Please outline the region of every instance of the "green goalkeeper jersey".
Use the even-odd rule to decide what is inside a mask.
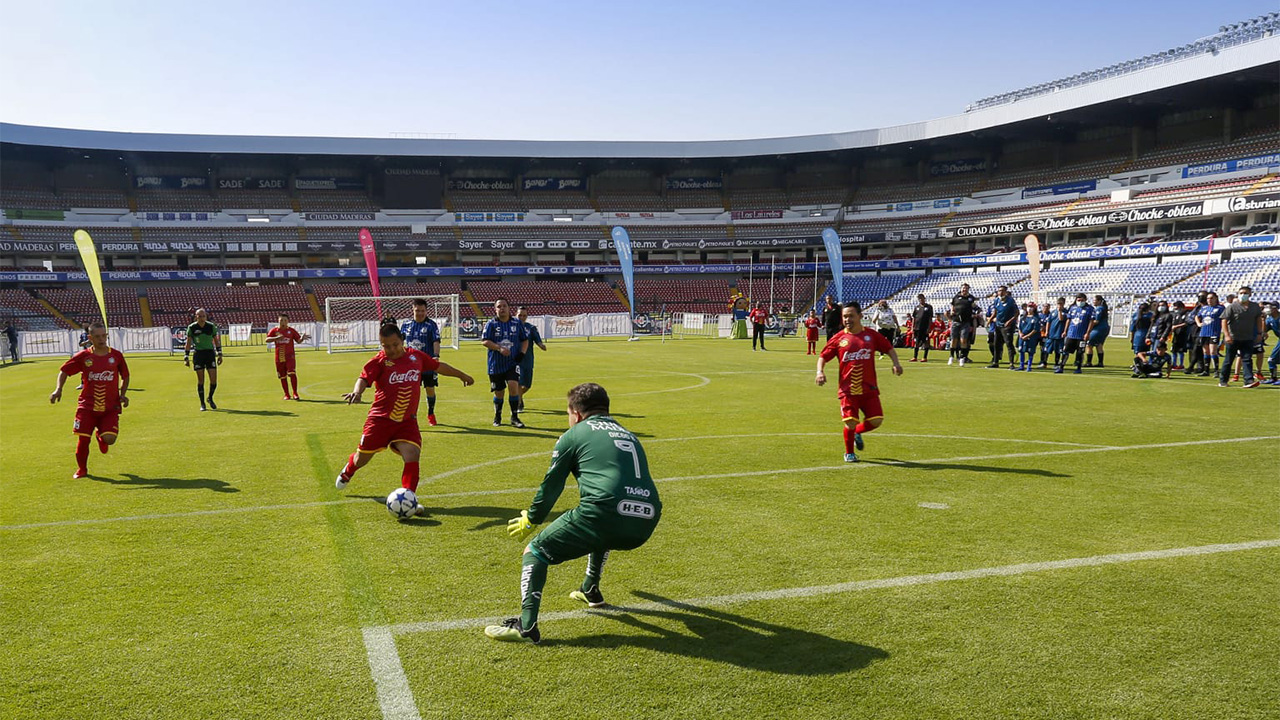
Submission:
[[[616,520],[620,517],[657,521],[661,511],[661,503],[650,473],[645,453],[636,436],[606,415],[594,415],[579,422],[563,434],[556,443],[550,466],[528,512],[530,520],[536,524],[545,521],[564,488],[567,477],[571,473],[576,477],[579,488],[580,500],[578,512],[583,519]]]

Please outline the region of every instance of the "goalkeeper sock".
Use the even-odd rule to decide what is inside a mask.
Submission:
[[[204,387],[202,384],[198,384],[197,387],[198,395],[200,399],[200,403],[202,407],[205,406],[205,400]]]
[[[280,378],[280,383],[285,396],[287,396],[290,394],[288,385],[288,381],[285,377]]]
[[[405,461],[401,479],[402,487],[416,493],[419,482],[419,462],[415,461],[411,462]]]
[[[428,405],[428,411],[429,415],[434,415],[434,412],[436,404],[436,396],[432,395],[427,397]]]
[[[855,430],[847,426],[843,428],[844,445],[846,454],[850,454],[855,453],[855,437],[854,439]]]
[[[504,399],[500,396],[495,396],[493,399],[493,404],[495,409],[495,413],[494,415],[495,421],[500,421]]]
[[[584,593],[588,591],[594,586],[598,586],[601,579],[603,568],[609,556],[609,550],[601,552],[594,552],[589,554],[586,574],[580,589]]]
[[[77,436],[77,445],[75,455],[78,468],[81,472],[87,473],[87,462],[90,452],[90,438],[87,436]]]
[[[531,552],[526,552],[522,558],[521,592],[522,599],[521,608],[521,626],[527,632],[536,625],[538,617],[543,588],[547,577],[547,564],[540,559]]]
[[[342,472],[346,477],[350,478],[354,475],[358,468],[356,465],[357,452],[353,452],[349,458]]]
[[[288,376],[292,386],[293,395],[296,397],[298,396],[298,382],[296,374],[291,374]]]

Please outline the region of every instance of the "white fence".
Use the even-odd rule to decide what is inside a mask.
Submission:
[[[57,330],[55,331],[19,331],[18,336],[19,358],[61,356],[70,356],[80,349],[79,344],[82,330]],[[170,329],[166,327],[156,328],[109,328],[109,344],[114,348],[126,353],[139,352],[173,352],[173,343]]]

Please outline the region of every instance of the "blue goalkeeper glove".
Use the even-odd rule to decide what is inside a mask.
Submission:
[[[522,510],[520,516],[510,520],[507,525],[507,529],[509,536],[518,540],[523,540],[533,533],[535,526],[529,519],[527,510]]]

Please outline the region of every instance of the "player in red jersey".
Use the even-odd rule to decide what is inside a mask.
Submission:
[[[752,325],[752,347],[755,352],[757,340],[759,340],[760,351],[766,351],[765,344],[765,333],[769,316],[769,312],[764,309],[762,302],[757,302],[754,309],[749,312],[748,317]]]
[[[806,329],[807,355],[817,354],[817,343],[819,335],[819,330],[822,326],[822,322],[813,311],[810,311],[802,323]]]
[[[863,328],[861,305],[855,301],[843,305],[842,316],[844,330],[832,337],[820,353],[815,381],[819,387],[826,383],[824,368],[828,361],[839,358],[839,398],[844,426],[845,462],[858,462],[855,450],[862,450],[864,446],[862,434],[881,426],[883,419],[875,368],[875,352],[885,353],[891,358],[893,375],[902,375],[903,369],[895,350],[886,338],[875,330]],[[863,417],[862,423],[857,420],[859,411]]]
[[[268,332],[265,343],[275,345],[275,364],[285,400],[299,400],[295,353],[295,343],[303,342],[310,338],[309,334],[299,334],[297,330],[289,327],[289,315],[281,313],[278,319],[278,326]],[[290,394],[289,383],[292,383],[292,398]]]
[[[107,345],[107,329],[101,322],[93,322],[88,329],[90,347],[75,354],[60,367],[55,389],[50,396],[50,404],[60,402],[63,387],[69,376],[84,373],[72,432],[78,437],[76,453],[77,467],[72,479],[86,476],[91,437],[96,433],[99,450],[105,454],[118,437],[121,408],[128,406],[129,371],[123,354]]]
[[[465,387],[474,383],[471,376],[420,351],[405,346],[403,336],[394,319],[390,319],[381,326],[380,335],[382,350],[365,364],[352,392],[343,395],[349,404],[359,403],[363,392],[371,385],[376,385],[375,397],[368,414],[357,450],[351,455],[336,481],[337,489],[344,489],[357,470],[367,464],[374,454],[389,448],[403,459],[402,487],[416,492],[418,486],[421,437],[416,415],[422,386],[421,378],[424,371],[459,378]],[[419,514],[426,512],[420,505]]]

